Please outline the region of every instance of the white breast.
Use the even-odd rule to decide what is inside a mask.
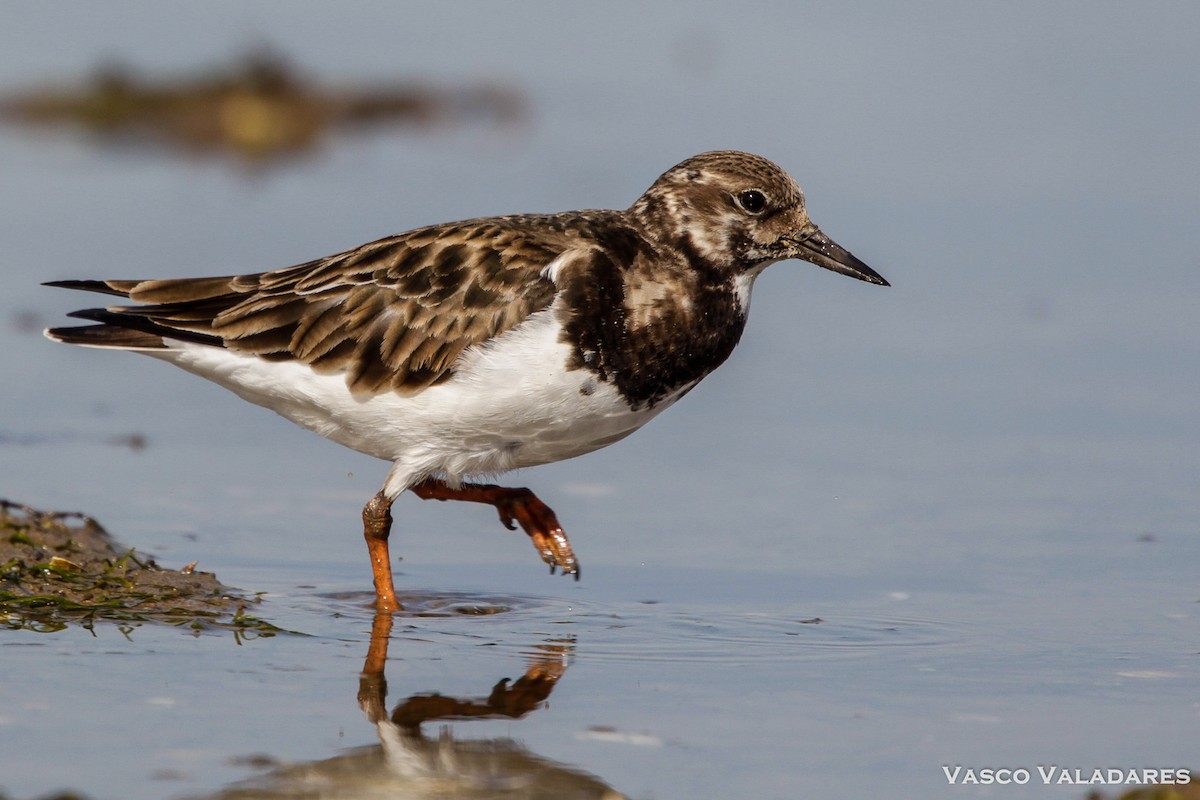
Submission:
[[[440,475],[451,481],[566,459],[603,447],[628,435],[670,405],[678,394],[648,409],[633,411],[610,383],[599,382],[588,369],[566,370],[572,348],[558,340],[560,330],[553,305],[493,340],[465,351],[452,379],[411,396],[388,393],[358,399],[350,393],[342,375],[319,375],[301,363],[272,361],[204,345],[176,342],[171,349],[148,352],[230,389],[245,399],[273,410],[297,424],[358,451],[395,462],[384,491],[394,495],[427,476]]]

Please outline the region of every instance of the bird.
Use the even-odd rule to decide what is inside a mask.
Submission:
[[[109,294],[131,302],[79,310],[66,315],[90,324],[46,329],[46,337],[64,343],[139,353],[172,363],[346,447],[392,463],[382,487],[363,507],[362,518],[379,612],[399,611],[388,546],[394,501],[407,490],[423,499],[458,500],[492,505],[507,529],[523,528],[546,565],[579,579],[580,565],[554,511],[529,490],[481,482],[511,470],[573,458],[619,441],[668,408],[728,358],[744,332],[754,280],[773,263],[794,258],[874,285],[889,286],[883,277],[826,235],[809,217],[803,192],[791,176],[771,160],[744,152],[723,149],[690,157],[663,173],[628,209],[497,216],[420,227],[286,269],[219,277],[50,281],[44,285]]]

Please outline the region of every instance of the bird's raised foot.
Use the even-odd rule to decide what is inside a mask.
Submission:
[[[439,480],[427,479],[411,487],[412,491],[424,499],[453,500],[487,503],[495,507],[503,524],[510,530],[516,530],[518,525],[526,532],[543,561],[549,565],[552,575],[558,570],[579,580],[580,567],[566,535],[552,510],[527,488],[513,488],[480,484],[467,484],[454,488]]]
[[[569,541],[553,511],[528,489],[509,489],[494,486],[498,490],[495,504],[502,522],[511,530],[515,530],[514,521],[525,531],[544,562],[549,565],[551,575],[560,569],[564,575],[574,575],[577,581],[580,575],[580,568]]]

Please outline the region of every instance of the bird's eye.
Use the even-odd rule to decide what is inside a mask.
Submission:
[[[736,197],[738,205],[747,212],[751,214],[757,214],[764,210],[767,204],[767,200],[764,194],[757,190],[747,190],[739,193]]]

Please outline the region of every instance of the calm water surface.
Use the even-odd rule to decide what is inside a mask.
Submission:
[[[21,799],[68,787],[98,798],[288,796],[339,780],[349,795],[594,797],[1083,797],[1080,786],[949,787],[941,767],[1200,768],[1200,530],[1200,272],[1196,271],[1200,20],[1192,7],[1092,5],[1086,18],[1046,6],[807,9],[780,4],[738,12],[714,4],[564,13],[551,4],[447,11],[232,2],[166,10],[150,4],[9,7],[0,40],[0,89],[81,76],[107,57],[174,72],[223,61],[265,39],[330,83],[414,75],[446,83],[492,79],[525,93],[530,117],[514,129],[467,128],[335,140],[303,160],[252,171],[223,160],[107,146],[81,135],[0,127],[3,367],[0,389],[0,495],[46,508],[83,510],[168,566],[195,560],[229,584],[266,595],[258,614],[300,634],[249,641],[149,627],[0,635],[0,790]],[[547,576],[522,536],[503,531],[491,510],[404,499],[396,507],[400,584],[418,612],[396,618],[386,638],[368,609],[370,579],[356,518],[387,466],[329,444],[186,374],[143,358],[52,346],[35,332],[86,300],[37,286],[47,279],[221,274],[286,266],[417,225],[484,214],[626,206],[666,167],[714,146],[757,150],[797,174],[821,227],[895,284],[885,291],[797,264],[777,265],[760,280],[747,336],[730,363],[637,437],[584,459],[519,473],[563,518],[585,570],[581,583]],[[430,723],[408,736],[382,713],[430,693],[482,705],[503,677],[553,690],[525,717]],[[119,444],[132,433],[146,438],[140,452]]]

